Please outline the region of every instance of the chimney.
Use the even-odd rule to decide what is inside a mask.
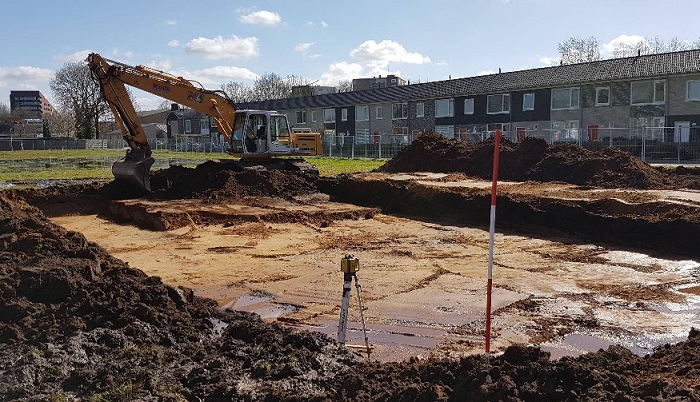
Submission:
[[[179,104],[175,103],[172,103],[171,106],[171,111],[178,111],[179,109]]]

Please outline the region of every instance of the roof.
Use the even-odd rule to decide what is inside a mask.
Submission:
[[[452,98],[450,97],[506,92],[529,89],[549,88],[589,83],[660,77],[682,74],[700,73],[700,49],[692,50],[621,58],[524,70],[426,83],[408,85],[305,97],[243,103],[236,105],[241,108],[247,108],[286,110],[346,106],[361,104],[429,99]]]

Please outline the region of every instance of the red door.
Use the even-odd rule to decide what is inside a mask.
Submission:
[[[599,126],[597,125],[588,125],[588,137],[589,141],[597,141],[598,139],[598,130]]]

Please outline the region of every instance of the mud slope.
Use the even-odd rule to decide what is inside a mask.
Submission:
[[[587,199],[559,199],[540,195],[536,191],[513,193],[502,191],[498,197],[496,222],[499,228],[528,233],[540,233],[567,234],[576,242],[596,242],[668,252],[695,257],[700,256],[700,250],[696,245],[696,240],[700,235],[700,208],[695,205],[649,200],[635,203],[615,198]],[[337,201],[381,208],[385,213],[404,214],[421,219],[438,219],[457,224],[488,226],[490,213],[490,189],[453,186],[436,186],[416,180],[395,180],[375,173],[346,176],[323,182],[321,187]]]
[[[700,189],[700,180],[688,170],[677,170],[675,175],[655,169],[628,153],[614,148],[607,148],[601,151],[590,151],[572,144],[549,145],[543,139],[527,138],[519,143],[512,143],[506,139],[502,140],[500,149],[499,180],[522,181],[560,182],[608,188],[634,188],[639,189],[662,188],[685,188]],[[446,138],[436,133],[426,133],[377,170],[384,172],[459,172],[471,176],[488,179],[492,176],[494,142],[468,143]]]
[[[96,400],[279,401],[310,400],[405,401],[466,400],[482,401],[577,400],[587,399],[640,401],[700,400],[699,335],[692,330],[687,342],[664,347],[645,359],[620,348],[553,362],[537,348],[510,347],[499,357],[472,356],[457,361],[415,360],[390,364],[367,363],[324,336],[264,323],[257,316],[217,310],[214,301],[193,297],[187,289],[172,288],[114,258],[82,236],[53,225],[36,208],[0,195],[0,390],[3,400],[67,400],[92,398]]]

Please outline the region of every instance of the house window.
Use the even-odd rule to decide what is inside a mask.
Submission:
[[[184,128],[185,134],[189,134],[192,133],[192,127],[191,120],[184,120]]]
[[[600,87],[596,88],[596,98],[595,105],[598,106],[606,106],[610,104],[610,87]]]
[[[348,113],[347,109],[342,109],[341,112],[341,120],[343,121],[347,121],[347,117]]]
[[[535,94],[533,93],[527,93],[523,94],[523,111],[529,111],[534,110],[535,102]]]
[[[498,94],[496,95],[489,95],[487,98],[487,114],[496,114],[509,113],[510,109],[510,94]]]
[[[687,80],[686,96],[686,100],[691,101],[700,101],[700,80]]]
[[[362,145],[371,143],[371,137],[370,139],[369,129],[357,129],[355,133],[355,144]]]
[[[510,123],[492,123],[487,125],[487,131],[493,131],[500,130],[503,132],[508,132],[510,129]]]
[[[454,103],[453,99],[444,99],[440,100],[435,100],[435,117],[450,117],[454,115]]]
[[[365,105],[363,106],[357,106],[356,109],[356,121],[368,121],[369,119],[369,106]]]
[[[331,108],[327,109],[323,109],[324,117],[324,123],[334,123],[335,121],[335,109]]]
[[[580,91],[578,87],[573,88],[567,88],[553,89],[551,93],[551,110],[568,109],[579,109],[579,93]]]
[[[316,122],[316,120],[315,111],[311,111],[311,120],[312,122]]]
[[[201,119],[203,120],[200,120],[200,133],[205,133],[208,131],[209,127],[209,121],[205,119]]]
[[[656,104],[663,104],[665,101],[665,81],[658,80],[656,81],[639,81],[631,83],[631,105]]]
[[[376,121],[377,120],[383,119],[382,112],[383,114],[383,107],[381,106],[377,106],[375,110]]]
[[[305,124],[306,122],[306,111],[297,111],[296,114],[296,123],[299,124]]]
[[[416,104],[416,117],[424,117],[424,103],[421,102]]]
[[[454,126],[452,125],[437,125],[439,126],[435,126],[435,132],[444,136],[447,138],[454,138]]]
[[[407,107],[407,103],[394,103],[392,106],[392,119],[403,119],[407,118],[407,112],[408,108]]]
[[[572,120],[570,121],[552,121],[552,141],[557,142],[577,142],[579,139],[579,120]]]
[[[473,98],[469,98],[464,100],[464,114],[466,115],[470,115],[474,114],[474,100]]]

